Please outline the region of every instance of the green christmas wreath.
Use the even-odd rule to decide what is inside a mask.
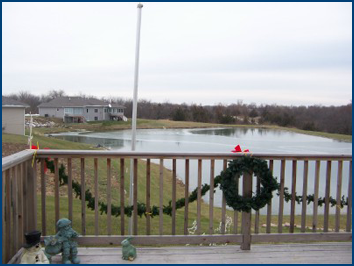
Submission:
[[[228,168],[221,172],[220,177],[220,187],[224,193],[227,205],[238,211],[250,212],[251,209],[258,210],[264,207],[273,197],[272,192],[278,189],[279,185],[277,181],[273,176],[265,160],[249,156],[245,156],[229,162]],[[261,188],[259,193],[250,198],[244,198],[238,194],[238,179],[245,172],[250,174],[252,173],[260,179]]]

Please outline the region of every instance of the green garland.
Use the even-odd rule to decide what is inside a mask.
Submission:
[[[245,156],[229,162],[229,167],[219,175],[214,178],[214,188],[217,188],[223,181],[224,193],[231,197],[228,205],[236,210],[243,211],[248,211],[252,208],[253,209],[258,210],[266,205],[272,197],[271,192],[280,187],[271,174],[267,166],[266,161],[259,159],[255,159],[251,160],[246,158],[254,158]],[[249,171],[250,169],[258,176],[260,177],[262,186],[260,195],[254,197],[250,200],[245,200],[234,192],[237,191],[235,186],[236,182],[232,181],[229,187],[226,180],[222,181],[223,177],[228,177],[231,181],[230,174],[240,174],[245,171]],[[149,215],[151,217],[159,215],[159,206],[151,206],[149,213],[147,210],[146,204],[137,202],[137,212],[140,217]],[[65,167],[62,163],[59,168],[59,178],[60,186],[68,185],[68,177],[65,172]],[[95,207],[95,199],[88,188],[85,192],[85,200],[87,203],[87,207],[94,211]],[[73,190],[77,198],[81,199],[81,185],[77,182],[73,180],[72,185]],[[188,198],[188,202],[191,203],[197,200],[198,188],[195,188]],[[111,214],[117,217],[121,214],[120,206],[116,206],[112,204],[111,207]],[[55,173],[54,161],[45,158],[47,168],[53,173]],[[163,207],[163,213],[172,216],[172,201],[170,201],[168,205]],[[98,203],[101,214],[105,213],[107,214],[108,207],[106,203],[100,202]],[[185,198],[182,198],[176,201],[176,210],[185,207]],[[210,190],[210,186],[207,183],[201,186],[201,196],[203,196]],[[124,214],[130,217],[133,212],[133,206],[124,206]],[[284,198],[286,202],[291,201],[292,195],[288,193],[288,188],[284,187]],[[314,201],[314,195],[307,195],[307,205]],[[348,198],[345,200],[343,195],[339,206],[348,205]],[[336,200],[330,197],[329,201],[333,207],[337,204]],[[296,196],[295,201],[300,204],[303,200],[301,196]],[[318,198],[318,205],[321,206],[326,201],[322,198]],[[233,197],[235,198],[235,203]]]
[[[287,187],[285,187],[284,190],[284,198],[286,202],[287,202],[291,201],[292,197],[292,194],[289,193]],[[339,203],[341,209],[342,208],[348,205],[348,196],[345,200],[345,196],[343,194],[342,197]],[[309,195],[307,195],[306,198],[307,204],[309,204],[312,202],[314,202],[315,195],[313,194]],[[329,202],[331,205],[331,207],[333,207],[337,205],[337,203],[336,199],[335,199],[330,196],[329,198]],[[320,197],[317,199],[318,205],[319,206],[323,206],[324,203],[325,205],[325,198]],[[296,192],[295,195],[295,200],[299,205],[302,201],[303,203],[303,197],[301,196],[296,195]],[[277,193],[278,197],[280,195],[279,192]]]
[[[149,213],[147,210],[146,204],[137,202],[137,212],[140,217],[149,215],[150,217],[159,216],[159,206],[151,206]],[[88,188],[85,192],[85,200],[87,203],[87,207],[94,211],[95,207],[95,198]],[[68,177],[65,172],[65,167],[62,163],[59,168],[59,185],[63,186],[68,184]],[[72,187],[75,194],[77,198],[81,199],[81,186],[77,181],[72,180]],[[120,206],[116,206],[112,204],[111,207],[111,214],[117,217],[121,214]],[[170,201],[168,206],[163,205],[163,213],[172,216],[172,201]],[[47,168],[52,172],[50,173],[55,173],[55,169],[54,162],[48,159],[45,159],[46,164]],[[98,202],[99,208],[101,214],[105,213],[107,214],[108,207],[106,203]],[[197,198],[197,194],[198,190],[197,188],[193,191],[192,191],[188,199],[189,203],[194,202]],[[176,201],[176,210],[185,207],[185,199],[183,198]],[[130,217],[133,212],[133,206],[124,206],[124,214]],[[210,186],[208,184],[204,184],[201,189],[201,195],[203,196],[210,190]],[[215,189],[218,184],[217,177],[215,179]]]

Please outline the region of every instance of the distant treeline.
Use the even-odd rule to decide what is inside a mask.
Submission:
[[[146,100],[140,100],[138,104],[138,118],[153,119],[169,119],[177,121],[188,121],[227,124],[264,124],[277,125],[287,127],[294,127],[305,130],[352,135],[352,103],[341,106],[295,106],[267,105],[245,104],[241,101],[230,105],[221,104],[210,106],[204,106],[196,104],[174,104],[167,102],[161,103],[157,103]],[[49,101],[57,97],[66,95],[63,90],[52,90],[45,95],[37,96],[27,92],[21,92],[7,96],[20,101],[29,105],[27,112],[38,113],[37,107],[40,103]],[[101,100],[111,101],[117,103],[126,107],[125,114],[127,117],[131,117],[132,111],[132,99],[115,98],[101,98]],[[95,96],[79,95],[79,96],[92,98]]]

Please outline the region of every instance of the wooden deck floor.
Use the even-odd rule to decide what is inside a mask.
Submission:
[[[299,264],[313,264],[317,263],[324,264],[352,264],[352,242],[328,243],[299,244],[279,244],[275,245],[263,244],[253,244],[250,251],[241,251],[239,245],[217,246],[212,247],[206,246],[161,247],[138,247],[137,252],[138,256],[133,262],[127,261],[121,259],[121,248],[79,248],[79,255],[82,264],[166,264],[175,264],[177,263],[184,264],[188,263],[193,264],[208,264],[212,263],[219,264],[290,264],[294,263]],[[61,257],[57,256],[53,258],[53,264],[60,263]]]

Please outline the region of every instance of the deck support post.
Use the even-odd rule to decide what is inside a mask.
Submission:
[[[242,237],[241,250],[250,250],[251,248],[251,211],[249,212],[242,212]],[[252,196],[252,173],[246,173],[246,171],[243,175],[243,197],[251,198]]]
[[[28,229],[27,227],[28,232],[33,231],[31,230],[36,230],[37,224],[37,195],[36,191],[37,185],[37,173],[36,162],[35,160],[32,167],[32,160],[28,160],[30,161],[27,161],[27,178],[27,191],[27,209]]]

